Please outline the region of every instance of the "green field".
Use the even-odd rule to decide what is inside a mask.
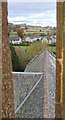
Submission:
[[[8,34],[13,35],[17,35],[17,32],[14,32],[12,31]]]
[[[24,32],[24,36],[37,35],[44,36],[42,35],[47,35],[47,32],[40,32],[36,31],[38,32]],[[11,35],[18,35],[16,31],[15,32],[11,31],[10,34]]]
[[[30,47],[28,46],[16,46],[12,45],[16,48],[20,48],[24,50],[26,50]]]
[[[26,46],[17,46],[13,45],[13,47],[18,48],[20,48],[24,50],[24,51],[28,49],[30,46],[24,45]],[[56,54],[56,46],[49,46],[48,49],[55,54]]]
[[[55,54],[56,54],[56,46],[49,46],[49,48],[48,46],[49,50]]]
[[[37,54],[43,49],[47,48],[48,49],[55,54],[56,54],[56,46],[54,45],[49,45],[45,42],[44,41],[43,45],[41,41],[36,41],[38,42],[35,42],[31,44],[25,43],[27,44],[23,43],[25,44],[19,44],[21,45],[16,44],[14,45],[12,44],[10,45],[16,49],[12,49],[11,52],[12,50],[12,57],[13,55],[12,59],[15,61],[13,63],[12,61],[13,67],[14,70],[23,71],[25,70],[26,66],[30,61],[31,60],[37,55],[35,54]],[[16,59],[17,61],[19,66],[16,68]],[[14,53],[13,50],[14,50],[16,51]]]

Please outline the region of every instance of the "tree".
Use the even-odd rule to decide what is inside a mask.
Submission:
[[[22,71],[21,63],[20,60],[17,55],[15,49],[11,43],[10,46],[12,59],[12,70],[15,71]]]
[[[28,26],[26,24],[25,29],[28,29]]]
[[[41,33],[41,28],[40,31]]]
[[[24,34],[24,30],[22,28],[21,29],[19,25],[17,25],[16,28],[17,33],[20,38],[23,38]]]

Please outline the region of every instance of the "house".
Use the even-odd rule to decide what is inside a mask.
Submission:
[[[19,37],[14,35],[10,35],[10,43],[14,44],[18,44],[22,43],[21,37],[20,39]]]
[[[29,36],[27,37],[26,37],[25,41],[28,42],[34,42],[38,40],[41,40],[41,37],[37,36]]]
[[[26,37],[25,41],[28,42],[32,42],[32,39],[30,37]]]
[[[46,39],[45,36],[42,40],[42,44],[43,42],[47,42],[48,43],[47,37]]]
[[[56,43],[56,38],[52,36],[46,36],[44,37],[48,40],[48,44],[51,44]]]
[[[56,41],[56,35],[53,36],[55,43]]]

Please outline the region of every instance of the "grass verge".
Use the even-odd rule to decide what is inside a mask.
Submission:
[[[48,49],[55,54],[56,54],[56,46],[49,46]]]

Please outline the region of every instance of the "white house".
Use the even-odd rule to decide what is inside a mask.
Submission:
[[[55,38],[52,36],[46,36],[45,38],[47,39],[48,43],[48,44],[52,44],[56,42],[56,38]]]
[[[26,37],[25,41],[28,42],[32,42],[32,39],[30,37]]]
[[[21,41],[21,37],[20,39],[19,37],[14,35],[10,35],[10,43],[14,44],[18,44],[22,43]]]
[[[39,40],[37,39],[41,40],[41,37],[31,36],[30,37],[26,37],[25,41],[28,42],[33,42]]]
[[[42,44],[43,42],[47,42],[48,43],[47,37],[46,39],[45,36],[42,40]]]

